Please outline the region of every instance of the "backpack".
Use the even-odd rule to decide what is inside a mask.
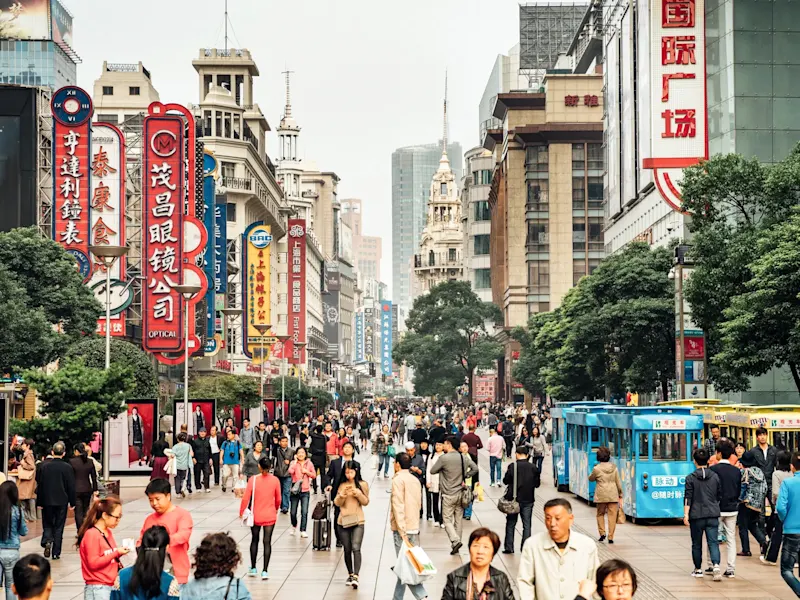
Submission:
[[[767,492],[767,487],[765,477],[761,469],[756,466],[745,469],[742,481],[739,501],[744,503],[746,507],[759,513],[763,511]]]

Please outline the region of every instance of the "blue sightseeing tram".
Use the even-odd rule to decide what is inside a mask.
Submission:
[[[606,410],[609,405],[602,404],[598,406],[576,406],[566,414],[567,430],[567,438],[569,443],[568,454],[568,486],[570,491],[584,500],[592,501],[596,482],[590,482],[588,477],[597,461],[596,457],[597,449],[601,446],[599,429],[597,419],[598,414]]]
[[[685,477],[695,470],[691,454],[700,443],[703,430],[703,417],[692,413],[692,407],[608,407],[596,416],[601,445],[607,446],[611,453],[611,459],[618,468],[623,488],[623,511],[634,521],[638,519],[672,519],[683,518]]]
[[[609,406],[606,402],[594,401],[575,401],[571,402],[557,402],[550,412],[553,424],[552,443],[553,485],[560,491],[567,491],[569,484],[569,452],[570,442],[567,436],[567,415],[580,406],[590,406],[594,407]]]

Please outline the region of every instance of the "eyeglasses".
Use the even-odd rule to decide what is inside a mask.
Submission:
[[[632,582],[627,583],[616,583],[602,586],[604,590],[608,590],[610,591],[616,589],[617,592],[632,590],[633,586]]]
[[[123,515],[121,513],[118,515],[108,514],[107,512],[107,516],[113,518],[117,520],[120,520]]]

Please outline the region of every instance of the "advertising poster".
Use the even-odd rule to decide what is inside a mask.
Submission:
[[[305,349],[294,344],[298,342],[306,342],[306,324],[305,320],[306,304],[305,291],[306,245],[306,223],[304,219],[289,219],[288,223],[289,229],[289,296],[291,307],[289,308],[288,325],[289,344],[288,359],[290,364],[305,364]],[[284,352],[284,358],[288,354]]]
[[[3,39],[36,40],[50,40],[50,0],[0,0],[0,27]]]
[[[247,325],[243,341],[244,345],[244,354],[252,359],[253,364],[261,364],[261,334],[256,326],[271,324],[270,305],[270,261],[272,236],[270,227],[259,221],[249,226],[243,234],[243,247],[242,260],[245,285],[242,286],[243,302],[243,310]],[[270,344],[265,340],[264,345],[266,350]],[[264,333],[265,338],[269,338],[269,330]]]
[[[119,474],[138,471],[147,472],[151,470],[148,465],[152,446],[156,439],[157,417],[157,399],[138,399],[127,402],[127,410],[110,422],[110,446],[109,465],[111,472]]]
[[[51,5],[52,40],[61,47],[73,48],[73,33],[72,16],[61,4],[58,0],[52,0]]]
[[[216,399],[190,399],[188,405],[189,409],[188,432],[190,436],[194,436],[198,434],[200,428],[204,428],[209,432],[212,425],[219,425],[216,421]],[[180,431],[180,427],[184,422],[184,404],[183,399],[173,399],[173,413],[175,417],[173,428],[173,444],[177,439],[177,435]]]

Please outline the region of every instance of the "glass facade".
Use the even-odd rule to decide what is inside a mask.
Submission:
[[[0,44],[0,83],[48,87],[54,90],[67,85],[75,85],[77,68],[75,63],[64,53],[58,45],[51,41],[24,41],[2,40]]]
[[[800,54],[796,51],[800,44],[800,3],[792,0],[707,0],[706,11],[707,86],[709,117],[709,154],[735,152],[767,162],[776,162],[785,158],[800,139],[800,122],[796,117],[800,109]]]
[[[392,155],[392,291],[394,302],[407,309],[411,306],[410,272],[411,257],[416,253],[421,234],[424,229],[431,183],[434,173],[438,170],[443,146],[439,143],[399,148]],[[448,157],[457,182],[461,180],[463,152],[459,143],[448,144]]]

